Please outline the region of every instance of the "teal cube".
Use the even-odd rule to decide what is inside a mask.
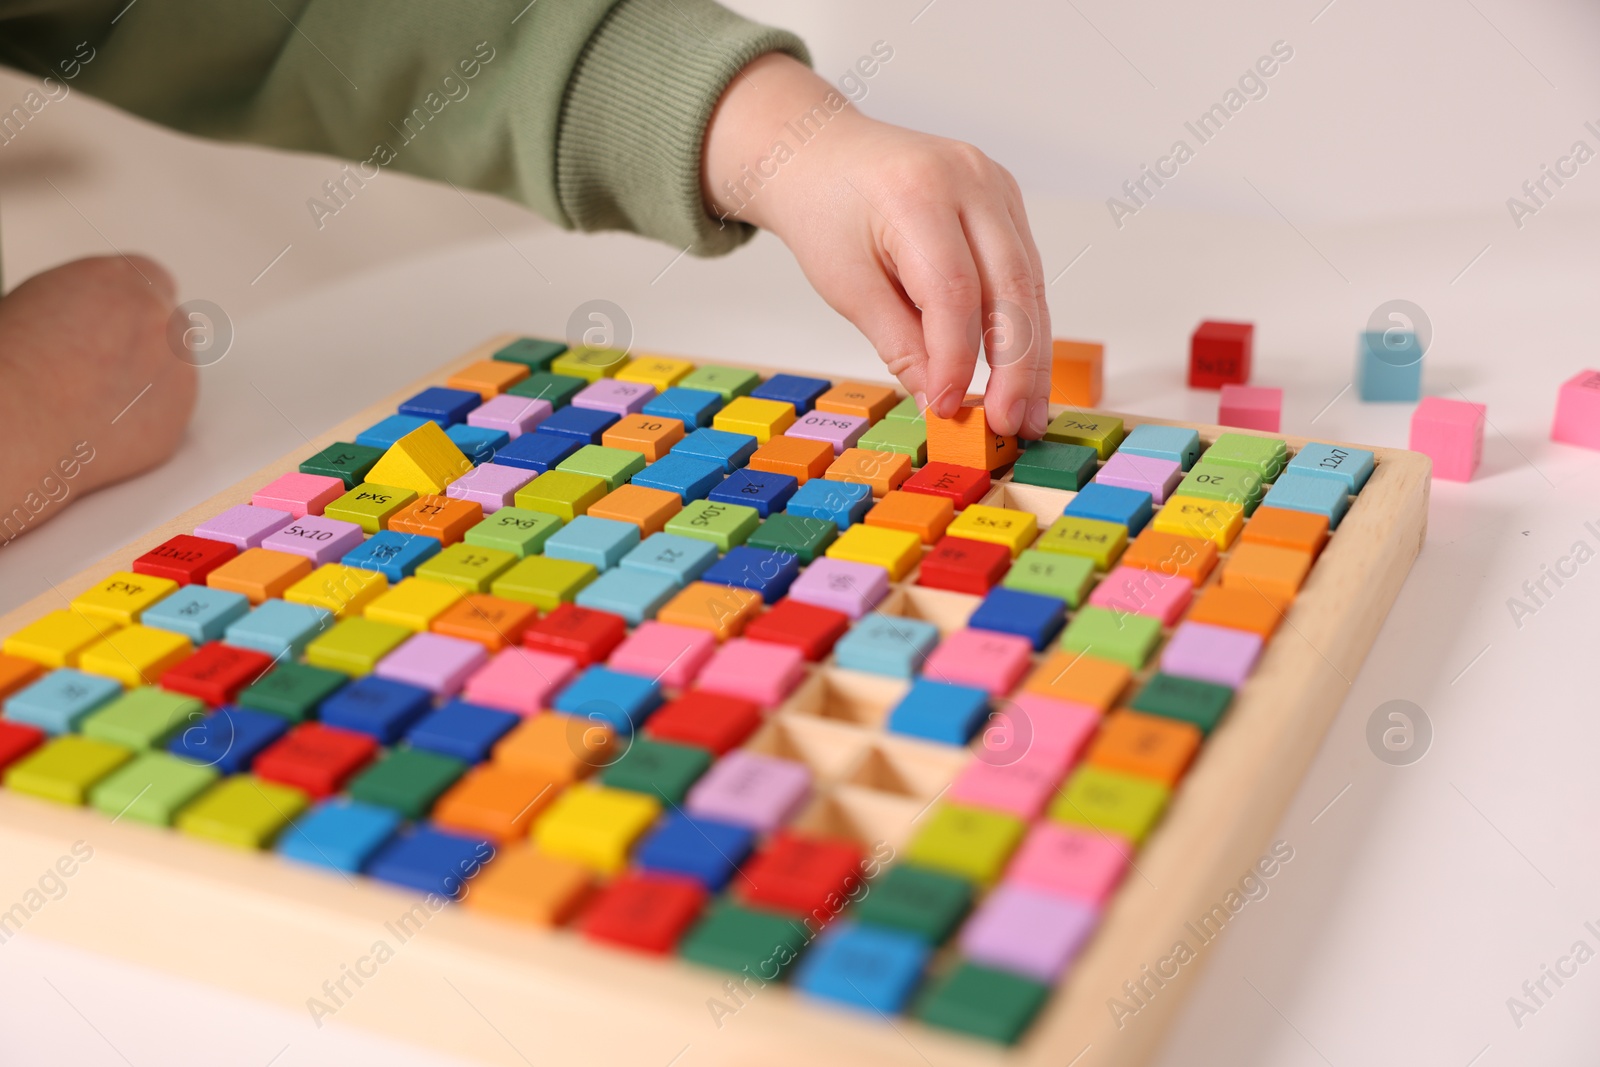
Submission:
[[[1408,331],[1366,331],[1359,335],[1356,379],[1359,398],[1365,402],[1418,402],[1421,397],[1422,362],[1424,351],[1415,333]]]

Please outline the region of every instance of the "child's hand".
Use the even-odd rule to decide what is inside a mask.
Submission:
[[[1018,186],[1009,173],[971,146],[877,122],[848,106],[833,112],[824,101],[831,95],[836,106],[842,98],[827,83],[787,55],[766,55],[749,65],[724,93],[707,132],[703,176],[704,193],[714,213],[772,230],[789,246],[820,296],[865,333],[889,369],[924,405],[943,417],[957,410],[972,380],[981,340],[992,371],[985,399],[988,422],[998,432],[1041,436],[1048,421],[1050,323],[1041,261],[1029,229]]]

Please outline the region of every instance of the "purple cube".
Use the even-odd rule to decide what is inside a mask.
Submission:
[[[484,513],[489,514],[512,503],[516,492],[537,476],[535,471],[488,462],[480,465],[447,486],[446,494],[452,498],[479,503]]]
[[[685,808],[692,815],[719,820],[763,832],[774,830],[794,816],[810,794],[811,774],[806,765],[744,750],[736,750],[724,756],[695,784],[686,797]]]
[[[306,516],[292,522],[261,540],[260,548],[303,556],[318,566],[337,562],[364,541],[363,529],[357,524],[333,519],[322,516]]]
[[[604,377],[575,394],[570,402],[571,406],[606,412],[621,416],[637,413],[657,394],[654,386],[647,383],[624,381]]]
[[[261,546],[263,540],[292,522],[295,517],[287,511],[245,504],[233,507],[195,528],[194,536],[231,543],[240,550]]]
[[[995,888],[961,930],[960,945],[965,956],[976,963],[1021,974],[1052,985],[1089,938],[1098,920],[1098,910],[1084,902],[1006,882]]]
[[[1168,674],[1210,682],[1237,689],[1244,684],[1263,649],[1263,639],[1255,633],[1201,623],[1183,622],[1177,628],[1161,654],[1160,665],[1161,671]]]
[[[547,400],[533,399],[504,393],[487,401],[468,415],[467,423],[472,426],[505,432],[514,439],[523,433],[532,432],[552,413],[553,407]]]

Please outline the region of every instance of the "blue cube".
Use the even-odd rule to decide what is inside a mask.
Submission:
[[[405,415],[393,415],[385,418],[357,435],[354,443],[369,447],[386,450],[403,437],[424,425],[429,419],[417,416]]]
[[[5,718],[39,728],[52,736],[73,732],[88,714],[122,693],[122,686],[115,680],[69,668],[52,671],[14,694],[5,701]]]
[[[260,752],[280,738],[292,725],[287,719],[276,714],[230,705],[226,705],[178,733],[168,744],[168,752],[216,769],[221,774],[245,773]]]
[[[663,573],[637,570],[623,566],[605,571],[578,592],[574,600],[578,606],[619,615],[631,625],[636,626],[653,617],[681,588],[680,584]]]
[[[474,465],[480,465],[494,459],[498,450],[510,442],[510,435],[504,431],[468,425],[464,423],[450,426],[445,433]]]
[[[870,487],[862,484],[812,478],[798,488],[788,502],[785,511],[798,516],[822,519],[832,522],[841,531],[862,520],[874,503]]]
[[[1343,447],[1320,443],[1307,443],[1288,464],[1288,470],[1337,479],[1344,485],[1348,494],[1358,494],[1375,468],[1375,457],[1371,451],[1350,447]]]
[[[685,875],[698,881],[714,894],[722,889],[753,848],[754,832],[747,828],[706,818],[697,818],[679,810],[666,815],[641,842],[633,856],[634,863],[645,870]]]
[[[664,532],[652,535],[622,558],[621,567],[628,570],[647,572],[668,577],[680,587],[697,579],[716,561],[718,554],[714,543]]]
[[[536,434],[554,435],[583,444],[600,444],[604,431],[617,421],[619,416],[609,412],[569,405],[554,412],[539,425]]]
[[[718,462],[726,474],[744,465],[755,452],[758,442],[755,436],[711,428],[701,428],[690,433],[672,447],[671,454],[693,456]]]
[[[276,845],[277,852],[297,861],[357,874],[376,851],[388,841],[400,826],[403,817],[396,811],[347,799],[334,799],[324,801],[295,821],[283,832]]]
[[[391,584],[397,584],[412,574],[417,566],[441,550],[442,544],[438,539],[422,535],[380,530],[345,555],[341,561],[344,565],[383,574]]]
[[[412,726],[404,738],[410,746],[435,752],[471,763],[478,763],[487,758],[495,743],[522,719],[516,714],[471,704],[457,698],[425,715]]]
[[[423,826],[392,838],[367,863],[365,873],[381,881],[455,900],[464,893],[466,884],[494,854],[493,846],[486,840],[442,831],[428,826]]]
[[[805,994],[871,1011],[880,1017],[897,1015],[906,1005],[922,977],[931,951],[930,946],[914,934],[840,919],[825,929],[801,960],[793,983]]]
[[[1418,402],[1421,398],[1422,363],[1424,351],[1414,332],[1390,330],[1362,332],[1358,337],[1357,388],[1359,399],[1368,402]]]
[[[432,696],[429,690],[369,674],[353,681],[322,702],[317,714],[324,724],[370,735],[386,746],[397,742],[413,724],[432,709]]]
[[[140,615],[141,624],[182,634],[196,645],[221,640],[229,625],[248,614],[251,606],[248,598],[242,594],[193,584],[187,585],[146,609]]]
[[[600,666],[590,666],[558,694],[554,702],[554,709],[582,718],[603,722],[619,734],[631,734],[661,703],[661,689],[654,680]]]
[[[1066,603],[1055,597],[1000,587],[994,587],[969,617],[967,625],[971,628],[1017,635],[1029,639],[1036,651],[1042,650],[1065,623]]]
[[[1183,471],[1189,470],[1198,459],[1201,451],[1201,441],[1197,431],[1178,427],[1151,425],[1141,425],[1131,429],[1116,451],[1179,462]]]
[[[775,375],[757,385],[751,392],[751,397],[791,403],[794,407],[797,415],[803,415],[811,411],[817,398],[833,386],[828,380],[784,373]]]
[[[1065,515],[1116,523],[1127,526],[1130,538],[1137,535],[1153,517],[1153,499],[1151,493],[1092,481],[1076,494],[1063,511]]]
[[[632,484],[677,493],[684,502],[706,497],[722,480],[725,474],[724,466],[716,460],[681,453],[676,448],[633,477]]]
[[[270,598],[227,628],[223,639],[229,644],[262,652],[275,658],[299,656],[311,640],[334,623],[334,615],[325,609]]]
[[[1328,516],[1330,530],[1336,528],[1348,509],[1349,499],[1346,484],[1340,479],[1286,469],[1269,488],[1263,501],[1266,506],[1296,510]]]
[[[481,394],[471,391],[436,386],[425,389],[399,405],[398,413],[431,420],[446,428],[465,420],[470,412],[482,404]]]
[[[498,451],[494,459],[497,464],[545,473],[567,458],[583,446],[581,442],[570,437],[535,432],[520,435]]]
[[[843,668],[900,678],[912,678],[922,667],[941,639],[937,627],[926,621],[875,613],[865,615],[855,623],[833,648],[836,665]]]
[[[543,554],[549,557],[589,563],[602,571],[618,565],[629,552],[640,544],[639,527],[634,523],[583,515],[579,515],[548,537],[543,548]]]
[[[642,413],[656,417],[677,419],[683,423],[686,429],[691,430],[710,425],[716,412],[723,406],[724,402],[720,394],[705,390],[677,387],[669,387],[646,403]]]
[[[708,499],[722,503],[739,504],[754,507],[763,519],[775,512],[783,510],[798,488],[798,478],[788,475],[741,468],[735,471],[708,494]]]
[[[981,726],[989,714],[988,693],[978,688],[931,680],[924,677],[914,681],[911,688],[891,710],[887,723],[888,731],[952,745],[965,745]]]
[[[740,545],[734,547],[704,573],[701,579],[707,582],[745,588],[760,593],[765,603],[772,604],[783,597],[801,570],[798,556],[791,552]]]

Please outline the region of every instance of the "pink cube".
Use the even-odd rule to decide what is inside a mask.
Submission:
[[[747,699],[767,708],[775,706],[788,696],[805,677],[805,657],[801,648],[744,638],[734,638],[723,644],[703,667],[696,680],[696,689]]]
[[[1121,880],[1128,866],[1133,846],[1113,836],[1045,821],[1034,825],[1013,858],[1006,874],[1008,882],[1102,906]]]
[[[982,753],[967,763],[950,787],[948,795],[951,800],[978,807],[1005,812],[1026,820],[1037,819],[1055,794],[1069,762],[1064,753],[1038,747],[1014,762],[998,765],[986,761]]]
[[[1280,428],[1283,389],[1278,388],[1228,384],[1220,386],[1220,396],[1218,422],[1223,425],[1276,433]]]
[[[250,503],[257,507],[270,508],[288,512],[296,518],[322,515],[325,507],[345,493],[346,489],[342,479],[327,476],[293,472],[284,474],[254,494]]]
[[[484,646],[475,641],[461,639],[424,631],[409,638],[379,662],[374,671],[375,676],[424,688],[437,695],[450,696],[459,691],[469,677],[485,663],[488,656]]]
[[[931,680],[983,689],[992,695],[1003,695],[1014,687],[1031,664],[1032,644],[1028,639],[1012,635],[976,629],[962,629],[952,633],[939,644],[925,662],[923,675]]]
[[[1554,423],[1551,434],[1553,440],[1592,449],[1600,450],[1600,371],[1583,370],[1560,386]]]
[[[612,653],[606,664],[611,668],[628,673],[650,677],[669,689],[686,689],[716,649],[716,637],[710,631],[647,620],[634,629]]]
[[[1125,614],[1145,615],[1160,619],[1164,626],[1173,626],[1191,601],[1192,582],[1187,578],[1135,567],[1117,566],[1093,590],[1088,601],[1090,605]]]
[[[1034,751],[1049,752],[1065,766],[1075,762],[1100,725],[1103,713],[1095,707],[1025,692],[995,703],[995,709],[980,735],[975,758],[994,765],[1016,762]]]
[[[502,650],[466,680],[463,696],[468,702],[528,716],[536,714],[548,704],[548,699],[577,671],[577,662],[570,657],[514,646]]]
[[[1433,462],[1433,478],[1464,482],[1470,481],[1481,460],[1486,411],[1485,405],[1436,397],[1425,397],[1413,413],[1410,428],[1409,448],[1430,456]]]

